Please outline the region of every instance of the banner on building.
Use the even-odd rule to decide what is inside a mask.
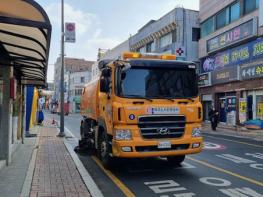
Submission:
[[[75,23],[65,23],[65,42],[75,43],[76,39]]]
[[[219,70],[229,66],[232,66],[249,62],[256,59],[263,58],[263,39],[259,38],[251,42],[249,42],[240,46],[215,54],[217,55],[209,56],[203,59],[201,64],[202,66],[202,72],[208,72],[216,70]]]
[[[263,27],[263,1],[261,1],[263,0],[259,1],[259,13],[258,11],[259,15],[259,27]]]
[[[263,77],[263,64],[257,64],[259,65],[254,65],[246,67],[241,68],[240,71],[240,76],[242,80],[245,79],[249,79]]]
[[[200,87],[211,86],[211,72],[207,73],[204,73],[199,75],[198,78],[198,86]]]
[[[255,35],[256,35],[257,31],[253,29],[257,28],[258,27],[254,24],[256,19],[252,19],[240,25],[213,38],[207,41],[207,53],[218,50],[225,47],[241,41],[245,39],[249,38]]]
[[[245,98],[240,98],[239,101],[239,117],[240,123],[244,123],[246,120],[247,106],[247,102]]]
[[[227,68],[217,71],[212,72],[211,75],[211,81],[212,85],[217,84],[226,83],[231,81],[235,81],[239,80],[238,72],[239,68],[240,67],[230,67],[228,68]]]

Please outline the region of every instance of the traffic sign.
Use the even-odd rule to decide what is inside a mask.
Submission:
[[[76,39],[75,23],[65,23],[65,42],[68,42],[75,43]]]

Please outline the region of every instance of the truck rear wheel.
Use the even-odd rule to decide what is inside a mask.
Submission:
[[[109,138],[106,132],[103,132],[100,137],[99,139],[98,148],[98,156],[101,160],[104,167],[110,169],[108,168],[112,168],[113,164],[113,159],[110,155],[111,151],[110,149],[111,147],[109,143]]]
[[[179,165],[184,161],[185,157],[185,155],[181,155],[179,156],[175,156],[167,157],[168,162],[172,165],[178,166]]]

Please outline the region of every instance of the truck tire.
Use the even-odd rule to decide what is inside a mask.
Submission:
[[[168,160],[169,164],[176,166],[178,166],[184,161],[185,157],[185,155],[180,155],[178,156],[173,156],[167,157],[167,162]]]
[[[111,169],[113,166],[113,159],[110,155],[111,151],[110,149],[111,147],[109,143],[109,138],[106,132],[104,131],[103,131],[100,136],[98,142],[98,152],[97,150],[98,156],[102,162],[103,166],[108,169]]]

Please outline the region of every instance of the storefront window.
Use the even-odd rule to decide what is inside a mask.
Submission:
[[[238,2],[234,4],[230,7],[230,22],[232,22],[240,18],[240,2]]]
[[[256,103],[257,109],[256,118],[259,119],[263,120],[263,95],[258,95],[260,96],[256,96]]]
[[[208,35],[213,32],[214,32],[215,27],[214,22],[214,17],[212,17],[206,20],[206,21],[201,24],[201,37],[204,37]]]

